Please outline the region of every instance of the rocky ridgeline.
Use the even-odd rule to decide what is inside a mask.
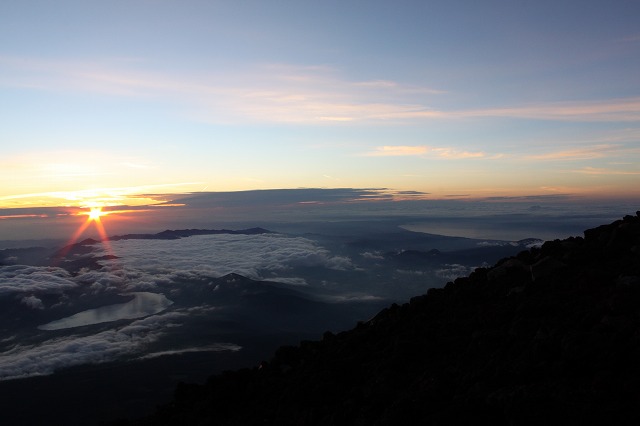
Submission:
[[[131,423],[139,425],[247,425],[251,424],[302,425],[492,424],[499,425],[580,424],[640,424],[640,212],[619,221],[585,231],[585,237],[553,241],[503,260],[491,268],[482,268],[439,289],[433,289],[401,306],[392,305],[367,322],[360,323],[353,329],[335,335],[327,332],[321,341],[306,341],[295,347],[281,347],[270,361],[251,369],[227,372],[210,378],[205,385],[182,384],[177,388],[174,401],[146,419]]]

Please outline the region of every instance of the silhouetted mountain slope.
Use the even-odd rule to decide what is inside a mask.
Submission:
[[[640,218],[638,214],[585,232],[585,237],[553,241],[501,261],[491,268],[483,268],[440,289],[431,289],[426,295],[413,298],[410,303],[388,307],[366,323],[336,335],[326,332],[322,341],[303,342],[298,346],[281,347],[270,361],[252,369],[226,372],[210,378],[205,385],[182,384],[177,388],[174,401],[149,418],[132,423],[138,425],[231,425],[268,424],[279,425],[504,424],[514,425],[555,424],[640,424]]]

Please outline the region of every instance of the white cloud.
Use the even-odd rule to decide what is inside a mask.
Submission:
[[[0,64],[10,71],[1,82],[6,85],[51,91],[77,92],[130,98],[163,100],[190,106],[194,119],[205,121],[245,123],[249,120],[256,122],[312,123],[386,120],[429,113],[420,101],[426,96],[431,97],[444,92],[423,87],[409,86],[390,81],[351,81],[341,76],[337,70],[320,66],[296,66],[281,64],[260,65],[223,74],[194,75],[186,79],[167,74],[132,68],[131,63],[65,62],[48,61],[25,57],[0,56]]]
[[[215,344],[199,347],[184,348],[182,349],[164,351],[154,352],[144,355],[138,359],[148,359],[155,358],[163,356],[168,356],[181,355],[187,353],[208,352],[212,352],[229,351],[236,352],[242,349],[242,347],[238,345],[231,343],[215,343]]]
[[[220,308],[218,308],[218,307],[205,304],[205,305],[191,307],[189,308],[180,308],[175,311],[186,312],[190,314],[196,314],[198,315],[207,314]],[[218,287],[219,289],[219,285],[218,284],[214,290],[215,291]]]
[[[215,235],[194,236],[175,240],[130,240],[112,241],[111,248],[114,254],[119,257],[115,262],[103,261],[104,268],[100,271],[92,273],[93,279],[97,281],[100,273],[117,276],[128,290],[152,289],[159,284],[167,284],[179,278],[191,278],[207,276],[219,277],[233,272],[256,280],[267,279],[300,284],[304,282],[300,277],[292,276],[295,268],[320,267],[337,270],[353,269],[353,264],[349,258],[341,256],[334,256],[327,250],[308,239],[277,234],[245,235],[219,234]]]
[[[375,150],[366,154],[368,156],[410,156],[423,155],[428,152],[429,148],[425,146],[381,146],[375,148]]]
[[[26,305],[27,306],[32,309],[44,309],[43,301],[35,296],[31,295],[22,298],[21,303]]]
[[[124,271],[118,270],[108,272],[91,270],[84,270],[75,277],[78,283],[89,284],[94,290],[117,288],[121,287],[126,278]]]
[[[307,281],[303,278],[297,277],[280,277],[276,278],[270,278],[265,280],[265,281],[269,281],[287,284],[295,286],[306,286],[308,285]]]
[[[423,157],[449,159],[457,159],[482,158],[486,157],[486,153],[478,151],[474,152],[462,150],[450,147],[411,146],[398,145],[400,146],[383,146],[377,147],[372,151],[365,153],[364,156],[378,157],[418,156]],[[492,159],[498,158],[500,154],[490,157]]]
[[[499,117],[559,121],[573,121],[577,122],[586,121],[617,122],[636,121],[640,120],[640,98],[634,97],[611,99],[599,101],[579,101],[553,102],[522,106],[517,106],[501,108],[492,108],[455,112],[451,115],[462,117]]]
[[[350,258],[343,256],[332,256],[328,257],[327,256],[324,266],[330,269],[339,270],[349,270],[354,268]]]
[[[65,269],[54,267],[40,267],[20,265],[13,265],[11,266],[0,266],[0,295],[16,293],[35,293],[39,292],[48,293],[57,293],[79,286]]]
[[[375,252],[366,252],[360,253],[360,256],[364,257],[362,258],[377,260],[384,260],[384,257],[381,252],[377,251],[373,251]]]
[[[606,157],[614,155],[619,155],[622,147],[618,145],[604,144],[599,144],[599,145],[556,151],[543,154],[529,156],[527,159],[548,161],[553,160],[563,160],[567,161],[584,160],[588,160]]]
[[[452,281],[457,278],[467,276],[477,268],[473,267],[469,267],[459,264],[446,264],[444,268],[436,270],[436,276]]]
[[[476,152],[464,151],[458,150],[454,148],[433,148],[432,151],[436,157],[448,159],[456,159],[477,158],[481,158],[487,156],[482,152]]]
[[[432,107],[433,101],[446,92],[428,87],[418,87],[385,80],[351,81],[334,68],[318,66],[298,66],[282,64],[260,65],[227,73],[192,75],[186,78],[159,72],[150,72],[129,61],[54,61],[28,57],[0,56],[0,64],[6,71],[0,82],[6,86],[67,93],[85,93],[148,100],[162,101],[189,106],[188,110],[196,120],[233,123],[260,122],[298,123],[347,122],[363,122],[466,119],[471,118],[507,118],[554,121],[593,122],[637,122],[640,118],[640,98],[634,97],[588,101],[569,101],[451,110]],[[633,35],[626,40],[635,40]]]
[[[640,171],[617,170],[601,168],[588,167],[584,167],[584,168],[576,170],[572,172],[585,174],[590,175],[632,175],[630,176],[636,175],[640,175]]]
[[[161,329],[182,318],[187,314],[176,312],[171,312],[161,315],[154,315],[117,329],[105,331],[96,334],[85,336],[74,335],[45,341],[37,345],[29,346],[17,345],[7,351],[0,353],[0,380],[6,380],[41,375],[48,375],[59,369],[89,363],[99,363],[112,361],[119,357],[144,351],[150,343],[157,341],[163,332]]]

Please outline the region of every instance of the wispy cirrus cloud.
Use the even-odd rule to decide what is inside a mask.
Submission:
[[[592,175],[640,175],[640,171],[618,170],[602,168],[590,167],[584,167],[584,168],[572,170],[572,172],[577,173]]]
[[[462,151],[452,148],[433,148],[432,151],[437,157],[449,159],[456,159],[477,158],[481,158],[486,157],[486,153],[477,151],[479,152]]]
[[[640,154],[640,148],[637,144],[637,138],[624,140],[620,138],[611,138],[616,143],[591,143],[587,142],[582,147],[557,150],[539,154],[526,155],[524,159],[531,160],[556,161],[580,161],[609,158],[623,161],[609,162],[612,165],[621,165],[628,164],[627,160]]]
[[[606,157],[618,152],[621,148],[620,145],[604,144],[598,144],[600,145],[582,147],[573,149],[569,149],[528,156],[527,158],[531,160],[586,160]]]
[[[609,122],[631,122],[640,120],[640,98],[636,97],[626,98],[610,99],[598,101],[578,101],[541,103],[532,105],[497,108],[478,109],[455,112],[451,113],[462,118],[485,117],[495,117],[557,121],[569,121],[582,122],[586,121]]]
[[[410,156],[423,155],[427,153],[429,149],[427,146],[380,146],[369,152],[364,155],[369,156],[380,156],[384,157],[389,156]]]
[[[640,120],[640,97],[634,97],[593,101],[543,102],[537,104],[468,109],[450,109],[433,107],[434,101],[448,92],[434,88],[402,84],[388,80],[357,81],[345,78],[338,70],[323,66],[298,66],[278,64],[262,64],[228,73],[193,74],[187,77],[149,70],[149,64],[141,60],[95,61],[54,61],[29,58],[0,56],[0,63],[6,70],[0,74],[0,84],[7,86],[52,91],[75,92],[158,100],[171,103],[183,114],[200,121],[234,123],[247,121],[309,124],[363,122],[412,122],[416,120],[439,120],[489,118],[503,118],[557,121],[627,122]]]
[[[479,151],[474,152],[448,147],[430,147],[425,145],[421,146],[409,146],[399,145],[397,146],[384,146],[376,147],[375,149],[364,154],[364,156],[375,157],[388,157],[411,156],[429,157],[433,158],[452,159],[457,159],[480,158],[486,157],[486,153]]]
[[[197,120],[213,122],[246,122],[247,118],[261,122],[320,123],[394,119],[425,109],[419,100],[428,95],[438,95],[443,91],[422,87],[403,85],[396,82],[379,80],[365,81],[351,81],[342,77],[333,68],[317,66],[293,66],[277,64],[260,65],[233,73],[193,75],[188,78],[144,70],[141,63],[128,61],[102,62],[53,61],[0,56],[0,64],[10,71],[0,74],[0,84],[16,87],[54,91],[93,93],[101,95],[133,97],[144,99],[159,99],[178,104]]]

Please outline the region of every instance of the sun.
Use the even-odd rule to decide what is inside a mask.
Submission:
[[[109,237],[106,232],[104,225],[102,222],[101,217],[114,212],[110,211],[104,212],[100,206],[92,207],[87,206],[80,212],[74,213],[78,216],[87,216],[87,219],[80,225],[71,238],[62,250],[59,255],[60,258],[64,258],[67,252],[78,240],[85,230],[93,224],[99,235],[100,241],[105,246],[108,253],[113,253],[109,241]]]
[[[99,220],[101,216],[105,215],[105,214],[100,207],[93,207],[95,208],[91,208],[88,214],[90,222],[91,221],[95,221]]]

